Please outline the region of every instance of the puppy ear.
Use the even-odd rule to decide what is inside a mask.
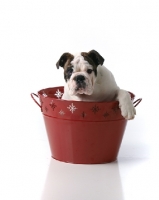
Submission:
[[[59,67],[63,67],[64,69],[64,66],[68,59],[69,61],[69,59],[72,60],[73,59],[73,55],[69,53],[66,53],[62,54],[62,55],[56,64],[56,65],[59,70]]]
[[[96,51],[94,50],[92,50],[88,52],[88,55],[93,61],[96,65],[96,66],[101,65],[103,65],[104,61],[104,58]]]

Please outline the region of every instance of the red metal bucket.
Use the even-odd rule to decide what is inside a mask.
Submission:
[[[52,157],[58,160],[65,162],[83,164],[89,164],[106,163],[111,162],[116,160],[125,129],[127,122],[122,116],[118,105],[118,101],[108,102],[92,102],[70,101],[62,100],[61,97],[63,93],[63,87],[57,87],[53,88],[48,88],[40,90],[37,95],[32,92],[31,96],[41,109],[44,119],[45,124],[50,146]],[[142,99],[138,99],[133,103],[135,107],[140,103]],[[35,100],[34,96],[39,97],[40,103]],[[130,93],[132,101],[134,100],[134,94]]]

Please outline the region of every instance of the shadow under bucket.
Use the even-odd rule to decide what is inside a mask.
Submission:
[[[118,101],[106,102],[93,102],[71,101],[62,100],[61,97],[63,93],[63,87],[56,87],[52,88],[48,88],[40,90],[37,95],[31,92],[31,96],[36,103],[40,107],[43,114],[45,124],[50,146],[51,152],[52,157],[60,161],[79,164],[93,164],[106,163],[111,162],[116,160],[126,126],[127,122],[121,115],[119,107]],[[133,103],[135,107],[140,103],[142,99],[138,99]],[[40,105],[35,99],[34,96],[38,97],[40,101]],[[130,93],[132,101],[134,100],[134,94]]]

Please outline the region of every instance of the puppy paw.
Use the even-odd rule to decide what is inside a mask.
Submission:
[[[134,118],[136,114],[136,110],[132,103],[133,102],[129,102],[125,103],[121,105],[120,104],[121,114],[125,119],[130,120],[134,119]]]

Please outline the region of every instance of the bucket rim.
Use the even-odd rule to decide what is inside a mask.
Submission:
[[[76,102],[76,103],[78,102],[84,104],[91,104],[98,103],[103,104],[101,103],[105,104],[109,104],[116,103],[120,102],[118,100],[108,101],[82,101],[70,100],[66,100],[59,98],[59,99],[55,97],[49,96],[45,96],[45,98],[51,99],[55,99],[56,101],[65,102]],[[60,89],[64,90],[64,86],[58,86],[56,87],[50,87],[42,89],[37,92],[38,96],[43,96],[45,90],[49,90],[54,89],[55,91],[55,89],[59,90]],[[135,94],[129,91],[128,92],[130,95],[132,102],[135,98]]]

